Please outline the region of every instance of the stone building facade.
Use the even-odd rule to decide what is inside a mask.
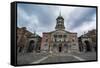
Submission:
[[[27,52],[40,52],[41,39],[42,39],[40,36],[34,33],[34,34],[31,35],[26,38],[28,38],[27,43],[28,47],[27,48]]]
[[[40,51],[51,53],[65,53],[76,52],[80,52],[97,51],[97,46],[96,42],[97,44],[96,30],[94,29],[90,31],[89,31],[85,34],[84,34],[79,37],[77,37],[77,33],[72,32],[68,31],[65,30],[64,22],[64,18],[63,18],[60,13],[56,20],[56,23],[55,30],[50,32],[43,32],[43,36],[42,38],[34,32],[35,33],[32,33],[25,28],[26,27],[19,28],[17,27],[17,52],[19,53],[23,53],[38,52],[42,52]]]
[[[36,51],[35,52],[40,50],[41,39],[42,38],[35,33],[32,33],[28,31],[25,27],[19,28],[17,26],[17,52],[20,53],[32,52]]]
[[[25,30],[27,29],[25,27],[21,28],[18,28],[17,26],[17,52],[20,53],[18,52],[23,52],[24,48],[25,48],[27,43],[26,44],[27,40],[27,34]]]
[[[94,29],[90,31],[89,31],[85,34],[81,35],[78,39],[79,39],[79,48],[81,52],[89,52],[96,51],[97,50],[97,46],[96,41],[97,41],[96,37],[97,39],[96,34],[96,30]]]
[[[64,19],[61,15],[60,13],[56,20],[56,23],[55,30],[50,32],[43,32],[43,35],[41,45],[41,50],[44,52],[59,53],[66,53],[75,52],[79,52],[79,48],[78,41],[77,33],[70,32],[65,30],[64,21]]]

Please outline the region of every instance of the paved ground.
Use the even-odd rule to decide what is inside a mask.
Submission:
[[[96,60],[96,53],[94,52],[88,52],[86,53],[75,53],[67,54],[69,53],[65,54],[52,54],[52,55],[44,53],[27,53],[22,55],[18,55],[17,59],[18,58],[17,60],[18,64],[32,64],[45,63],[49,63],[62,62],[66,62],[79,61],[83,61],[92,60]]]
[[[42,54],[36,53],[38,54],[32,53],[25,53],[27,54],[18,55],[17,58],[17,64],[29,64],[33,62],[34,61],[36,61],[43,58],[43,57],[47,56],[46,52],[45,54],[40,53]]]
[[[88,52],[84,53],[74,53],[73,55],[80,57],[86,60],[96,60],[96,53],[94,52]]]
[[[49,63],[62,62],[66,62],[75,61],[79,61],[77,59],[70,55],[66,55],[65,57],[65,55],[63,56],[59,55],[61,56],[57,55],[59,56],[54,55],[56,56],[48,56],[50,57],[39,63]]]

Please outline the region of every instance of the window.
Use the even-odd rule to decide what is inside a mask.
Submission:
[[[56,43],[56,38],[55,41]]]
[[[44,45],[47,46],[47,44]]]
[[[74,42],[74,39],[72,39],[72,42]]]
[[[46,42],[48,42],[48,39],[46,39]]]
[[[68,37],[65,35],[63,35],[63,37]]]
[[[66,42],[66,39],[64,39],[64,42]]]
[[[64,44],[64,47],[68,47],[68,44]]]
[[[58,35],[54,35],[55,39],[57,36]]]
[[[63,35],[59,35],[59,38],[63,37],[61,36]]]

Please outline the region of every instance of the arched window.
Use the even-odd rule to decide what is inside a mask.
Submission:
[[[72,43],[73,42],[76,40],[72,39]]]
[[[68,36],[64,35],[62,36],[66,38]]]
[[[61,36],[63,35],[59,35],[59,38],[63,37]]]
[[[57,35],[54,35],[54,38],[57,38]]]

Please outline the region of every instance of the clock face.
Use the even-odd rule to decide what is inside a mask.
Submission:
[[[61,20],[63,19],[59,19],[59,22],[63,21]]]

